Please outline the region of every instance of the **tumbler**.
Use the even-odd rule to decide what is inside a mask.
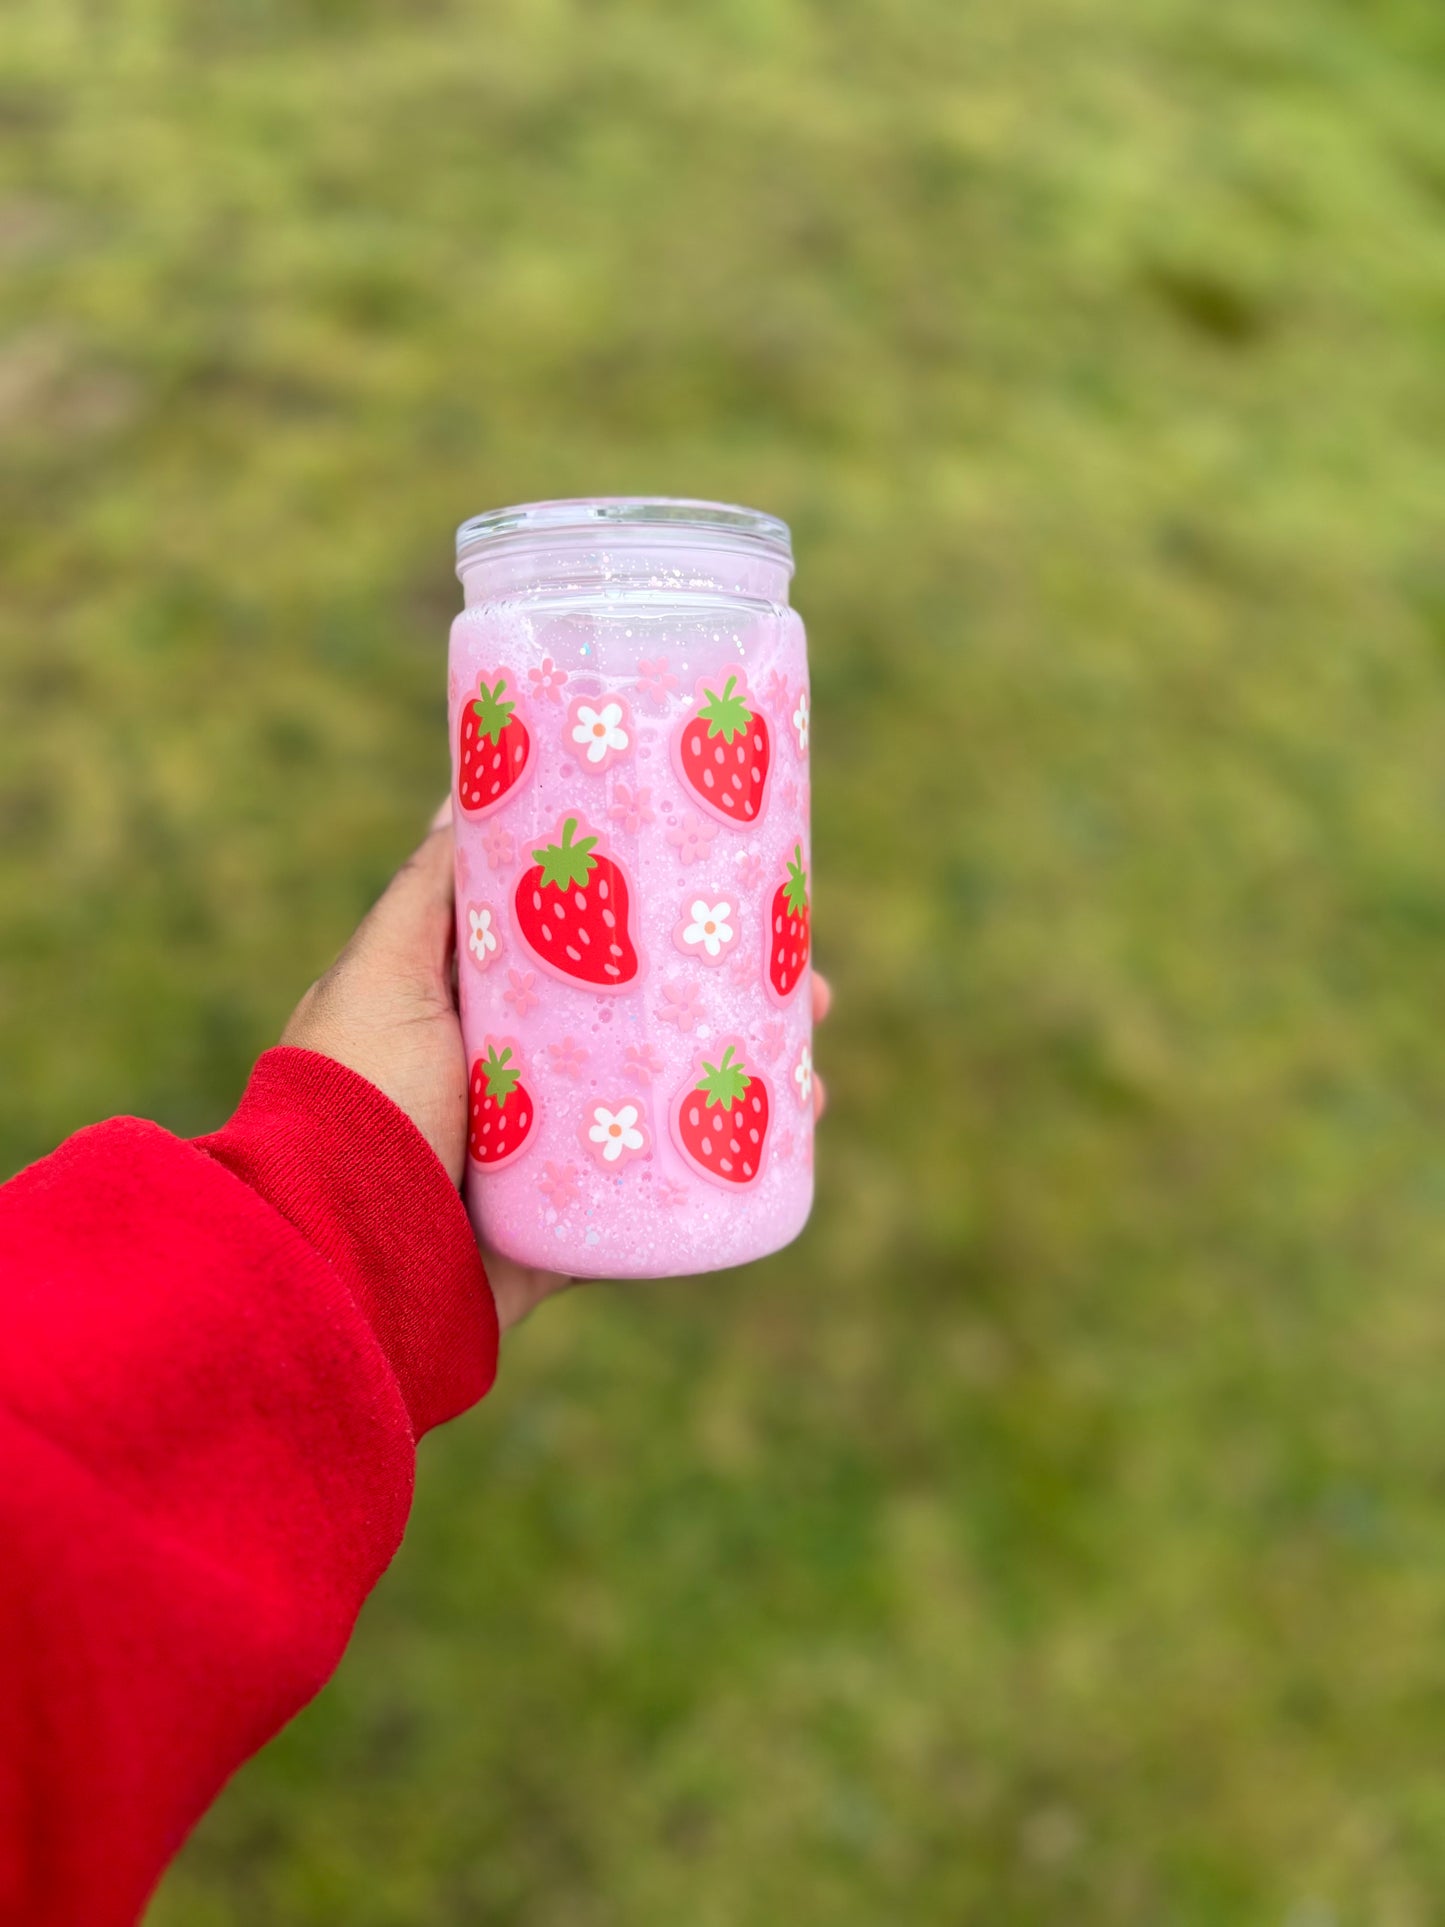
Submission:
[[[482,1246],[521,1263],[589,1277],[642,1277],[701,1272],[757,1258],[788,1244],[811,1209],[813,1157],[810,947],[809,696],[804,626],[789,605],[792,541],[783,521],[747,508],[689,500],[604,498],[523,505],[475,517],[458,529],[457,566],[466,605],[450,630],[449,723],[453,762],[460,1008],[470,1082],[466,1202]]]

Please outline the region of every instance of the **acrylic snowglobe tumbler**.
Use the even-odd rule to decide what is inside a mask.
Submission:
[[[761,512],[699,501],[605,499],[527,505],[476,517],[458,530],[458,568],[466,605],[451,627],[449,676],[461,1016],[470,1077],[466,1202],[482,1246],[520,1263],[588,1277],[648,1277],[702,1272],[758,1258],[787,1245],[811,1209],[813,1161],[810,946],[809,699],[804,627],[788,603],[793,558],[787,525]]]

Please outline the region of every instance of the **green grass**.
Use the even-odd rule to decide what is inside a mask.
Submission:
[[[206,1129],[422,824],[446,780],[442,696],[452,523],[482,506],[547,494],[662,490],[753,501],[792,520],[815,658],[817,943],[841,995],[821,1056],[834,1094],[814,1225],[795,1250],[743,1276],[571,1296],[515,1336],[495,1396],[423,1449],[414,1527],[332,1688],[226,1794],[166,1883],[156,1927],[506,1927],[1059,1926],[1425,1927],[1445,1912],[1445,560],[1441,544],[1445,28],[1434,0],[707,0],[501,0],[489,9],[441,0],[13,0],[0,27],[4,615],[0,617],[0,1159],[12,1167],[109,1110]]]

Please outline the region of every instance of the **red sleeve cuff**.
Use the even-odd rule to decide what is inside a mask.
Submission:
[[[195,1141],[273,1206],[340,1274],[392,1365],[417,1436],[471,1406],[489,1390],[497,1370],[498,1326],[494,1303],[467,1214],[440,1161],[405,1113],[367,1080],[324,1055],[282,1046],[260,1057],[236,1113],[220,1131]]]

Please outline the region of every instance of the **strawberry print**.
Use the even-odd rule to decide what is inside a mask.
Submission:
[[[731,673],[719,690],[703,680],[694,711],[673,737],[673,758],[679,777],[696,800],[723,822],[753,824],[764,815],[772,753],[769,725],[763,715],[749,706],[741,677]]]
[[[507,675],[499,674],[493,684],[485,672],[479,676],[476,695],[462,705],[458,734],[457,789],[461,810],[474,818],[496,809],[511,795],[531,764],[531,742],[527,728],[516,713],[516,702],[507,699]]]
[[[619,990],[639,977],[640,961],[630,929],[630,886],[623,870],[614,859],[598,850],[596,834],[578,835],[585,826],[579,814],[562,818],[553,842],[531,852],[536,862],[518,880],[513,899],[519,936],[540,965],[564,979],[602,991]]]
[[[775,1004],[784,1004],[794,996],[805,972],[810,952],[810,912],[807,875],[799,842],[787,864],[787,875],[774,892],[767,928],[767,980],[769,992]]]
[[[764,1074],[747,1064],[741,1038],[723,1039],[719,1048],[695,1061],[693,1075],[674,1100],[670,1118],[674,1142],[688,1164],[701,1175],[727,1188],[753,1185],[761,1175],[766,1154],[772,1103],[769,1084]]]
[[[524,1082],[516,1040],[485,1038],[482,1055],[472,1064],[470,1079],[468,1148],[471,1159],[484,1170],[495,1172],[512,1163],[531,1143],[537,1120],[537,1106]]]

